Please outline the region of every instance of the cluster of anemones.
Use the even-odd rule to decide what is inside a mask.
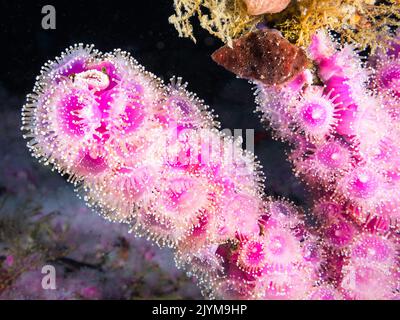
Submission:
[[[265,199],[262,189],[263,177],[253,155],[241,149],[241,141],[222,134],[212,115],[198,98],[186,90],[179,78],[167,85],[145,70],[125,52],[119,50],[106,54],[98,52],[90,46],[77,45],[68,50],[53,62],[47,63],[43,68],[32,93],[22,111],[22,130],[34,157],[65,175],[75,186],[78,193],[88,204],[110,220],[129,224],[136,234],[147,237],[162,246],[171,246],[175,251],[177,265],[196,276],[205,293],[210,297],[277,298],[298,299],[308,297],[319,283],[323,256],[315,237],[308,233],[295,208],[287,202]]]
[[[399,101],[400,79],[400,59],[397,41],[393,43],[392,49],[380,52],[369,60],[362,62],[361,58],[349,44],[339,48],[325,32],[320,31],[314,36],[308,52],[316,70],[306,69],[285,85],[268,86],[258,83],[257,100],[260,110],[275,132],[276,137],[290,143],[293,147],[289,157],[293,164],[296,175],[300,177],[314,190],[315,204],[311,211],[315,220],[315,234],[321,238],[327,259],[321,266],[324,274],[345,297],[353,299],[379,298],[384,299],[398,297],[400,285],[398,251],[398,234],[400,230],[400,143]],[[362,250],[370,253],[360,256]],[[355,252],[355,246],[361,248]]]

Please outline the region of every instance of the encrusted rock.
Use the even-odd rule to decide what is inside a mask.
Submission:
[[[226,45],[215,51],[212,55],[213,60],[228,70],[245,79],[260,81],[267,85],[274,85],[284,83],[292,79],[306,67],[307,63],[307,57],[304,51],[300,48],[292,44],[287,40],[276,30],[264,29],[252,32],[238,39],[233,42],[232,48]]]
[[[253,15],[259,15],[267,13],[277,13],[282,11],[289,5],[290,1],[291,0],[244,0],[244,1],[246,5],[248,14]]]

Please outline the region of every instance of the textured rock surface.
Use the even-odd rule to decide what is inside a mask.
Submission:
[[[268,13],[277,13],[282,11],[287,7],[290,2],[290,0],[244,0],[245,3],[247,8],[247,12],[251,15],[258,15]]]
[[[265,29],[252,32],[234,41],[232,48],[226,45],[215,51],[212,55],[213,60],[228,70],[242,78],[260,81],[267,85],[282,84],[291,79],[304,69],[307,63],[307,58],[305,52],[282,37],[278,31]]]

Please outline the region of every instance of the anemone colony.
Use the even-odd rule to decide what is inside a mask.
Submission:
[[[110,220],[129,224],[134,233],[174,249],[177,265],[196,277],[205,295],[211,298],[275,299],[393,299],[399,296],[398,226],[399,154],[398,142],[400,137],[397,107],[399,70],[396,49],[389,55],[383,53],[374,61],[376,73],[369,75],[350,48],[338,51],[323,33],[318,33],[310,49],[310,55],[319,67],[319,75],[325,86],[312,85],[312,71],[305,70],[289,83],[277,86],[259,85],[258,96],[260,107],[280,137],[295,145],[291,158],[298,173],[314,188],[316,200],[313,212],[318,222],[310,226],[303,212],[287,201],[267,198],[263,192],[263,178],[259,165],[252,154],[241,149],[241,142],[222,134],[212,114],[200,100],[186,90],[179,78],[167,85],[145,70],[125,52],[101,53],[89,46],[77,45],[44,66],[22,112],[23,132],[33,156],[69,178],[88,205]]]
[[[400,222],[400,171],[399,78],[400,51],[397,40],[386,46],[392,49],[379,51],[364,63],[351,45],[339,48],[326,32],[320,31],[313,36],[307,55],[313,60],[316,72],[306,68],[293,80],[283,85],[267,86],[258,82],[256,92],[259,110],[276,133],[276,138],[289,142],[293,146],[289,156],[297,176],[301,177],[313,191],[315,203],[311,213],[316,220],[314,230],[319,236],[327,258],[324,268],[340,289],[346,292],[345,298],[360,299],[381,299],[398,298],[400,286],[398,257]]]

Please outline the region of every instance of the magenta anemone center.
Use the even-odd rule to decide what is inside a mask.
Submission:
[[[301,113],[303,120],[306,124],[310,126],[315,127],[323,125],[326,121],[327,117],[327,113],[325,107],[319,104],[313,103],[309,103],[302,107]]]

